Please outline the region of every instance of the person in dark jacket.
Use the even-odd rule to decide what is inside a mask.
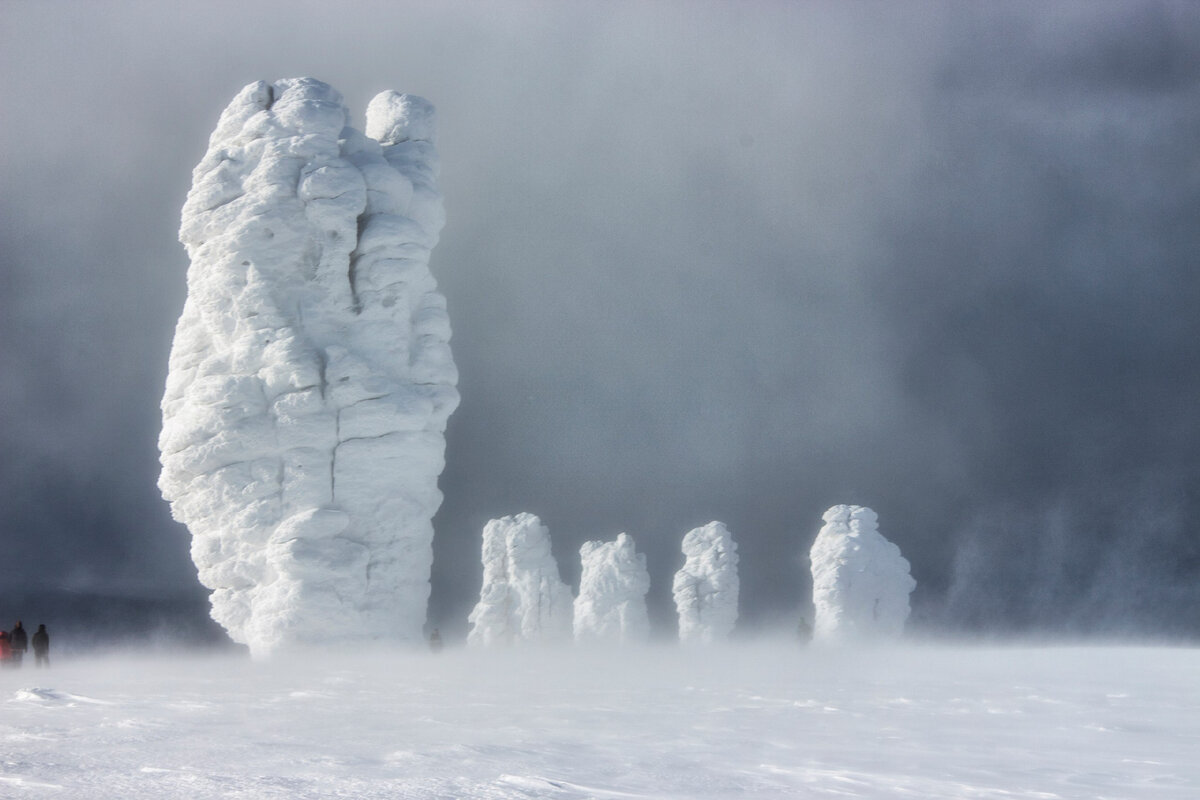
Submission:
[[[44,624],[40,624],[37,631],[33,634],[32,641],[32,647],[35,659],[35,666],[49,666],[49,660],[48,656],[49,646],[49,637]]]
[[[21,665],[24,655],[28,649],[28,641],[27,634],[20,620],[19,619],[9,634],[12,653],[12,665],[17,668]]]

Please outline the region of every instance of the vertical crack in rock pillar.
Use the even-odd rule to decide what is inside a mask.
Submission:
[[[183,208],[180,238],[189,253],[188,295],[176,330],[162,411],[160,488],[176,519],[188,525],[200,581],[211,590],[212,617],[256,654],[333,639],[400,641],[420,639],[428,601],[433,517],[442,500],[436,481],[444,466],[444,426],[459,401],[445,304],[427,265],[444,222],[432,106],[422,98],[385,91],[369,104],[365,134],[351,127],[339,93],[317,80],[302,78],[249,84],[222,113]]]

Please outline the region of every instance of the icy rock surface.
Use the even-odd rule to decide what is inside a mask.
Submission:
[[[574,603],[574,635],[577,642],[605,641],[610,642],[643,641],[649,636],[649,622],[645,599],[650,583],[645,556],[636,552],[633,539],[622,532],[614,542],[587,541],[581,548],[581,577],[579,594]]]
[[[901,556],[899,548],[878,533],[877,515],[870,508],[838,504],[823,514],[824,523],[810,551],[815,615],[814,640],[894,638],[900,636],[910,611],[909,596],[916,584],[909,574],[910,563]]]
[[[479,601],[469,616],[472,627],[468,635],[468,644],[486,646],[524,641],[561,641],[570,639],[572,620],[572,595],[569,587],[561,580],[559,570],[551,550],[549,532],[536,515],[523,513],[490,521],[484,528],[482,549],[483,579]]]
[[[366,123],[376,140],[348,126],[348,112],[334,88],[308,77],[246,86],[222,113],[183,207],[180,238],[189,253],[188,294],[173,342],[162,412],[160,490],[193,535],[192,557],[211,596],[212,616],[257,655],[291,645],[346,639],[416,640],[421,637],[429,591],[433,515],[443,500],[436,484],[444,462],[444,428],[459,400],[445,303],[427,266],[444,221],[430,103],[388,91],[371,102]]]
[[[679,618],[679,640],[685,642],[709,643],[726,639],[733,631],[738,614],[739,581],[737,569],[738,562],[737,547],[724,523],[714,521],[685,535],[681,547],[686,558],[684,566],[674,575],[673,594]]]

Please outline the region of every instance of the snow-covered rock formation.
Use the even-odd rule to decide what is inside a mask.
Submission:
[[[579,594],[574,603],[574,635],[577,642],[608,641],[622,642],[645,640],[649,634],[649,622],[645,599],[650,583],[645,556],[636,552],[633,539],[622,532],[614,542],[587,541],[580,549],[582,568]]]
[[[570,639],[572,620],[572,595],[570,589],[561,579],[557,564],[551,551],[549,531],[535,515],[522,513],[517,515],[490,521],[483,530],[482,558],[484,571],[480,599],[468,618],[472,625],[468,637],[468,644],[485,646],[523,641],[546,642]]]
[[[432,518],[442,500],[436,481],[444,466],[444,425],[459,401],[445,303],[427,266],[444,221],[431,104],[420,98],[387,91],[370,101],[365,134],[348,126],[348,113],[335,89],[310,77],[247,85],[222,113],[183,208],[180,238],[190,255],[187,298],[175,334],[162,410],[160,490],[193,535],[192,556],[211,595],[212,616],[257,655],[291,645],[346,639],[418,640],[425,620],[431,562]]]
[[[679,639],[684,642],[709,643],[726,639],[734,629],[738,614],[739,581],[737,569],[738,559],[736,544],[724,523],[714,521],[685,535],[681,546],[686,559],[684,566],[674,575],[673,594],[679,616]]]
[[[810,558],[813,581],[813,600],[815,612],[814,640],[833,640],[895,638],[901,634],[910,611],[908,596],[916,585],[909,573],[910,563],[901,556],[899,548],[879,534],[876,513],[867,507],[840,505],[828,509],[823,516],[824,523],[811,549]]]

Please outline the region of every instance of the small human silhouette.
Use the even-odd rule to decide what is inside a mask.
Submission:
[[[17,667],[21,666],[24,655],[28,649],[28,641],[27,634],[20,620],[18,620],[9,635],[12,654],[12,666]]]
[[[37,631],[33,634],[32,641],[32,647],[34,654],[36,667],[49,666],[49,638],[45,624],[40,624]]]
[[[429,642],[431,651],[435,653],[440,652],[443,646],[443,642],[438,629],[435,628],[431,633]]]

